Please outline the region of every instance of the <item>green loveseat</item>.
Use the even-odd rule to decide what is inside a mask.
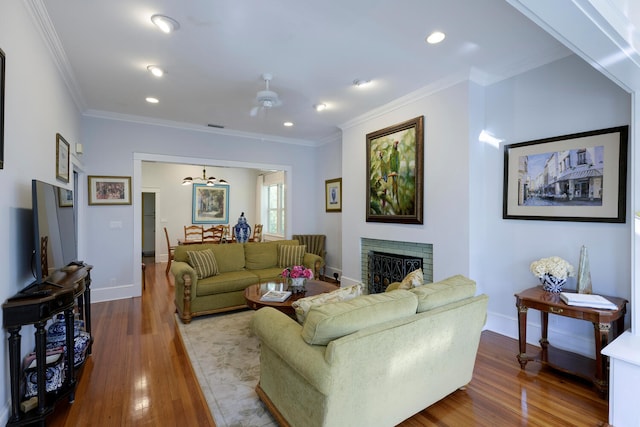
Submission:
[[[278,246],[283,245],[299,245],[298,240],[281,240],[270,242],[264,242],[217,244],[199,244],[183,245],[176,247],[171,270],[175,280],[175,303],[180,319],[185,323],[189,323],[193,317],[203,315],[232,310],[246,307],[244,296],[245,288],[254,284],[281,279],[280,275],[283,269],[280,263]],[[199,280],[196,271],[189,262],[188,251],[203,251],[209,249],[213,252],[219,273]],[[324,261],[320,256],[304,252],[302,264],[313,270],[315,278]]]
[[[302,324],[270,307],[259,309],[252,318],[251,328],[260,340],[260,378],[256,392],[281,426],[307,427],[330,426],[368,427],[396,425],[465,385],[471,381],[481,331],[486,319],[488,297],[484,295],[475,296],[475,282],[462,276],[455,276],[443,281],[406,290],[399,289],[380,294],[365,295],[346,301],[313,306]]]

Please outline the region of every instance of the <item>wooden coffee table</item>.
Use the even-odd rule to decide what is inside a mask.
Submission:
[[[267,283],[252,285],[246,288],[244,292],[244,296],[248,307],[255,310],[264,307],[272,307],[292,317],[295,317],[295,311],[291,303],[301,298],[330,292],[339,288],[335,285],[330,283],[317,280],[307,280],[305,285],[306,293],[293,293],[288,299],[283,302],[267,301],[261,301],[260,298],[268,291],[267,287]]]

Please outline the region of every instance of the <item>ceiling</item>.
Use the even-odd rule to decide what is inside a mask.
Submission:
[[[434,88],[471,78],[482,84],[488,84],[569,55],[570,51],[502,0],[329,0],[312,2],[295,0],[108,0],[31,0],[32,7],[39,19],[78,107],[84,114],[113,117],[132,116],[137,120],[170,121],[205,127],[209,124],[224,126],[224,130],[316,143],[338,139],[341,126],[392,101],[429,88]],[[266,72],[273,74],[270,89],[278,93],[283,105],[250,115],[257,91],[265,89],[261,75]],[[179,30],[171,34],[163,34],[149,21],[152,14],[168,15],[180,23]],[[435,30],[446,32],[446,39],[438,45],[425,44],[425,37]],[[167,71],[162,78],[153,77],[146,69],[152,63]],[[354,79],[370,79],[373,83],[364,89],[353,86]],[[312,105],[325,102],[327,110],[317,113]],[[146,96],[158,97],[159,104],[145,103]],[[293,127],[283,127],[285,121],[294,122]]]

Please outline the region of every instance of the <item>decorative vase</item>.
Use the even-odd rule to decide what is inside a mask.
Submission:
[[[247,223],[246,219],[244,216],[244,212],[242,212],[240,218],[239,216],[238,222],[234,227],[236,241],[239,243],[246,243],[250,237],[251,231],[251,227]]]
[[[291,288],[294,293],[301,293],[306,291],[305,286],[306,278],[302,277],[300,278],[290,278],[290,284]]]
[[[543,278],[540,278],[544,290],[548,292],[557,293],[561,292],[564,285],[567,279],[559,279],[552,275],[546,274]]]
[[[577,292],[583,294],[592,294],[592,284],[589,264],[587,250],[586,246],[582,246],[581,249],[579,266],[578,271],[577,288]]]

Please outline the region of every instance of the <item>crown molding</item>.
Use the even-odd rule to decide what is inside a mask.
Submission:
[[[27,9],[51,54],[53,60],[75,104],[78,111],[81,112],[86,109],[86,102],[69,61],[61,42],[50,19],[43,0],[27,0],[25,2]]]
[[[89,117],[148,125],[168,127],[176,129],[185,130],[208,133],[270,142],[305,146],[310,147],[316,147],[321,144],[315,141],[300,139],[290,138],[240,131],[229,129],[221,129],[205,126],[148,117],[124,114],[98,110],[92,110],[90,109],[81,114],[85,117]]]

